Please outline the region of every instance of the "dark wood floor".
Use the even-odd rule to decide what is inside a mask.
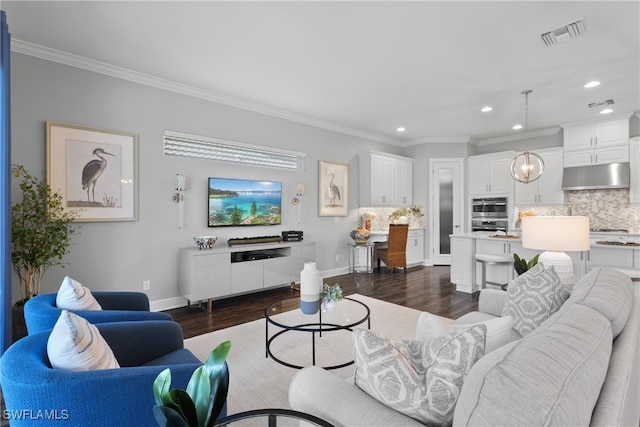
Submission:
[[[385,268],[370,274],[349,274],[322,279],[324,283],[339,284],[345,296],[356,293],[450,318],[456,318],[466,313],[477,309],[477,299],[468,294],[455,291],[455,285],[450,284],[449,266],[424,267],[419,266],[407,269],[406,274],[400,270],[390,274]],[[265,308],[275,302],[288,298],[298,296],[298,292],[287,286],[253,294],[214,301],[212,313],[208,313],[195,307],[167,310],[182,327],[185,338],[191,337],[216,330],[263,318]],[[283,312],[291,307],[281,307]]]

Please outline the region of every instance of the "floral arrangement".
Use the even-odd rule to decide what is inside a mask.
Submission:
[[[363,213],[363,216],[365,220],[373,220],[376,218],[376,214],[373,212],[368,211]]]
[[[339,301],[343,299],[342,289],[338,284],[334,285],[324,284],[323,289],[323,301]]]
[[[376,218],[376,214],[375,213],[370,211],[367,211],[363,213],[362,218],[364,226],[367,230],[371,230],[371,222]]]
[[[410,206],[412,207],[401,208],[394,210],[389,216],[390,220],[398,219],[402,216],[413,216],[417,218],[424,216],[422,212],[420,207],[414,206]]]

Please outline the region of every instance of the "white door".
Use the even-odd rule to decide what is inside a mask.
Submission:
[[[430,159],[430,168],[431,184],[430,189],[431,211],[431,246],[434,265],[451,265],[451,254],[450,235],[463,233],[464,204],[463,179],[463,158],[456,159]]]

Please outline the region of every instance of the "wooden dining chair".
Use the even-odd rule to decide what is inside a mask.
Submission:
[[[406,249],[408,234],[408,224],[389,224],[389,231],[388,244],[387,248],[383,248],[377,249],[377,267],[380,268],[380,261],[383,261],[389,270],[393,271],[394,268],[403,268],[406,273]]]

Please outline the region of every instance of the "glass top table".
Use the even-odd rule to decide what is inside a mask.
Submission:
[[[370,310],[368,306],[360,301],[347,297],[337,303],[333,310],[326,310],[323,305],[316,315],[305,315],[299,310],[300,298],[296,297],[273,303],[265,309],[265,336],[266,350],[265,357],[270,357],[279,364],[300,370],[306,366],[283,360],[283,356],[274,355],[273,344],[285,334],[291,335],[295,331],[309,334],[311,339],[311,364],[316,367],[316,354],[317,348],[316,337],[321,338],[323,334],[348,331],[352,331],[354,327],[367,322],[367,326],[370,330]],[[345,362],[322,367],[328,370],[337,369],[354,364],[352,359]],[[279,307],[292,307],[298,308],[281,314]],[[275,326],[277,331],[270,336],[269,325]]]

